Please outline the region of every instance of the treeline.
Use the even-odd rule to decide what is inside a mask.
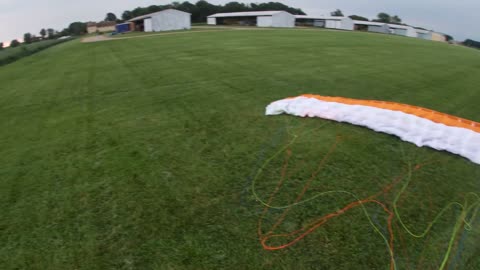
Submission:
[[[30,44],[45,40],[52,40],[57,39],[61,37],[72,36],[84,35],[87,31],[87,24],[82,22],[74,22],[67,27],[60,31],[50,28],[44,28],[39,31],[38,35],[30,33],[25,33],[23,36],[23,44]],[[15,39],[10,42],[10,47],[13,48],[20,46],[22,43],[16,39]],[[0,50],[4,49],[4,43],[0,41]]]
[[[193,4],[186,1],[182,3],[178,2],[174,2],[166,5],[154,5],[147,7],[138,7],[132,10],[124,11],[121,16],[121,20],[126,21],[139,16],[160,11],[167,9],[175,9],[190,13],[192,14],[192,23],[199,23],[206,22],[206,18],[210,15],[217,13],[234,12],[257,11],[282,10],[297,15],[306,15],[301,9],[290,7],[279,2],[255,3],[246,4],[237,2],[230,2],[224,5],[215,5],[203,0],[201,0]]]
[[[480,49],[480,42],[478,41],[473,40],[469,39],[465,40],[462,44],[466,46],[475,48]]]
[[[2,66],[11,63],[20,59],[51,47],[70,40],[70,38],[66,38],[64,39],[48,40],[40,42],[34,44],[24,45],[20,47],[3,51],[4,52],[0,52],[0,66]]]

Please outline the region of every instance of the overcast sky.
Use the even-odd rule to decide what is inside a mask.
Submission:
[[[308,15],[324,15],[337,8],[341,9],[345,15],[358,14],[372,19],[380,12],[386,12],[392,15],[399,15],[405,23],[453,35],[455,39],[462,40],[469,38],[480,40],[480,34],[476,18],[480,9],[480,0],[475,0],[277,0],[285,4],[303,9]],[[60,30],[68,26],[69,22],[80,21],[101,21],[107,12],[113,12],[120,17],[122,12],[140,6],[167,4],[173,1],[167,0],[94,0],[71,1],[61,0],[0,0],[0,42],[8,42],[15,38],[23,38],[23,33],[30,32],[37,35],[42,28],[52,28]],[[220,4],[231,2],[227,0],[210,0],[209,3]],[[276,0],[254,1],[245,2],[267,2]]]

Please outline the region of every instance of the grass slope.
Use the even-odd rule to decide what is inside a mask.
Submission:
[[[65,39],[61,40],[57,39],[55,40],[49,40],[41,41],[30,44],[21,44],[20,46],[13,48],[6,48],[0,51],[0,66],[8,64],[22,58],[33,54],[48,48],[56,45],[71,40],[69,39]]]
[[[138,37],[147,37],[154,36],[167,35],[176,34],[180,33],[189,34],[196,31],[201,31],[205,32],[206,30],[213,31],[217,30],[220,31],[224,31],[229,30],[228,28],[212,27],[205,26],[203,27],[198,26],[188,30],[174,30],[170,31],[154,32],[130,32],[119,34],[114,35],[106,34],[105,36],[109,38],[120,39]]]
[[[0,69],[0,243],[0,268],[5,269],[326,269],[389,269],[389,255],[381,237],[374,231],[360,208],[354,209],[328,223],[289,249],[272,252],[263,250],[256,235],[257,223],[262,209],[252,196],[249,188],[253,172],[296,134],[298,139],[292,150],[289,175],[292,179],[282,192],[278,204],[290,203],[338,136],[345,138],[312,185],[312,191],[347,190],[362,198],[375,194],[402,172],[406,162],[436,161],[416,174],[398,205],[404,222],[416,232],[421,231],[449,201],[463,202],[466,192],[480,192],[480,167],[454,155],[413,146],[394,137],[350,125],[333,123],[319,119],[303,119],[290,116],[264,117],[265,105],[275,100],[304,93],[396,101],[425,107],[479,121],[480,54],[474,50],[408,38],[360,33],[305,30],[264,30],[192,33],[86,44],[75,41],[59,45]],[[395,258],[399,269],[438,269],[460,211],[448,210],[425,239],[412,239],[395,220]],[[351,197],[339,195],[321,198],[293,209],[279,231],[293,230],[326,213],[337,210],[352,201]],[[479,219],[472,229],[457,236],[448,266],[474,270],[480,264]],[[275,187],[283,160],[282,156],[266,167],[256,190],[264,200]],[[386,217],[378,206],[367,204],[367,210],[383,230]],[[401,187],[395,186],[393,193],[380,197],[390,208]],[[277,212],[271,211],[264,222],[268,224]]]

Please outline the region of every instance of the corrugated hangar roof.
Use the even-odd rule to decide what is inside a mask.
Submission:
[[[253,12],[241,12],[223,13],[219,13],[208,16],[209,18],[228,17],[244,17],[263,16],[272,16],[279,13],[286,12],[284,11],[255,11]]]
[[[411,26],[405,25],[389,24],[387,25],[391,28],[400,29],[408,30],[406,29],[412,28]]]
[[[429,30],[423,29],[417,28],[416,28],[414,29],[418,32],[416,33],[421,33],[426,34],[432,32]]]
[[[327,20],[341,20],[348,17],[332,16],[318,16],[300,15],[296,15],[294,16],[298,19],[310,19]]]
[[[129,20],[127,21],[132,22],[140,20],[143,20],[151,17],[156,14],[168,11],[172,11],[185,13],[189,14],[191,13],[189,13],[174,9],[168,9],[164,10],[148,14],[136,17]]]
[[[366,21],[354,20],[354,24],[363,25],[380,26],[387,25],[384,23],[376,22]]]

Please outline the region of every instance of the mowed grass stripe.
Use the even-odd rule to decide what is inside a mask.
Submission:
[[[348,32],[273,30],[251,31],[246,30],[197,33],[84,44],[74,40],[0,68],[0,206],[4,210],[0,218],[0,264],[1,268],[58,269],[78,269],[249,268],[305,269],[322,266],[327,269],[387,268],[389,264],[388,254],[380,238],[372,231],[360,209],[336,220],[292,248],[281,252],[262,251],[255,232],[260,209],[245,190],[245,182],[256,167],[258,152],[280,132],[278,145],[265,149],[267,156],[287,142],[291,134],[302,135],[294,149],[293,165],[300,167],[298,178],[307,177],[338,134],[348,137],[316,183],[318,189],[345,189],[362,196],[371,195],[390,182],[403,167],[403,154],[412,162],[433,159],[447,165],[428,168],[412,184],[413,190],[399,206],[408,223],[422,228],[432,214],[451,200],[460,200],[466,191],[479,192],[479,167],[456,156],[406,144],[391,136],[344,124],[330,123],[319,129],[327,121],[284,116],[264,117],[265,106],[271,101],[305,93],[396,101],[426,107],[478,121],[479,54],[474,50],[408,38]],[[407,251],[399,253],[398,263],[402,270],[422,251],[429,265],[435,266],[452,229],[451,220],[444,218],[428,243],[406,240]],[[316,202],[295,214],[286,226],[297,226],[309,218],[333,210],[350,198],[334,198]],[[475,255],[479,233],[477,228],[466,241],[462,263],[467,269],[480,263]],[[270,169],[258,189],[268,191],[276,183],[279,165]],[[292,184],[288,191],[294,194],[299,188]],[[379,210],[371,206],[372,214]]]

